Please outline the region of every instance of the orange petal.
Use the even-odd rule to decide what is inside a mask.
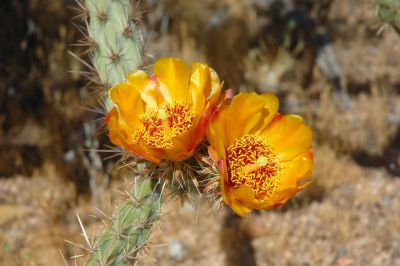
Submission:
[[[144,102],[145,102],[146,106],[146,112],[148,112],[157,109],[162,102],[163,102],[163,98],[162,97],[156,89],[156,83],[154,82],[149,82],[146,84],[140,89],[141,97]]]
[[[247,214],[251,212],[252,209],[246,206],[240,204],[239,202],[235,201],[230,206],[232,210],[233,211],[238,215],[242,217],[246,216]]]
[[[224,109],[219,110],[212,115],[208,124],[206,132],[206,135],[211,147],[216,151],[221,158],[225,158],[225,147],[228,147],[228,143],[226,141],[226,132],[224,128],[225,119],[226,113],[226,108],[222,108]]]
[[[249,93],[241,93],[234,97],[228,109],[230,113],[226,115],[230,118],[225,123],[225,127],[228,143],[231,144],[236,139],[246,134],[256,134],[265,128],[270,123],[278,108],[278,99],[271,94],[259,95],[253,92]]]
[[[211,80],[211,91],[208,91],[208,90],[205,92],[206,98],[208,102],[206,108],[212,108],[212,106],[216,105],[220,96],[224,82],[223,81],[221,82],[219,77],[215,70],[211,68],[209,68]]]
[[[244,216],[252,210],[250,206],[254,203],[255,199],[255,196],[253,191],[252,188],[245,186],[234,189],[231,189],[232,199],[231,205],[230,205],[233,211],[240,216]]]
[[[274,95],[270,93],[266,93],[261,95],[262,99],[263,98],[265,104],[264,106],[269,112],[268,117],[267,115],[264,119],[264,125],[269,125],[277,113],[279,108],[279,99]]]
[[[232,189],[232,195],[238,200],[243,202],[247,202],[251,203],[254,202],[255,198],[255,196],[254,192],[252,188],[247,186],[243,186],[238,188]]]
[[[177,136],[172,139],[172,147],[167,149],[165,149],[165,159],[167,159],[175,161],[181,161],[186,159],[192,155],[196,146],[192,144],[192,128]]]
[[[109,113],[106,118],[106,122],[109,128],[109,137],[112,143],[118,146],[122,147],[127,151],[153,162],[159,164],[161,160],[157,156],[156,152],[150,150],[146,147],[133,143],[130,138],[131,133],[131,129],[127,126],[123,119],[120,118],[119,114],[114,107]]]
[[[212,84],[210,93],[208,95],[208,90],[206,93],[209,99],[216,96],[217,94],[219,98],[219,96],[221,89],[221,83],[224,83],[222,82],[221,82],[219,77],[217,73],[214,69],[210,68],[209,67],[211,78],[211,82]]]
[[[294,115],[289,115],[283,116],[279,115],[275,117],[275,118],[267,128],[263,131],[262,135],[265,136],[267,143],[272,146],[276,154],[281,161],[287,161],[292,159],[300,154],[305,152],[311,149],[312,136],[312,132],[310,128],[306,125],[301,117]]]
[[[191,102],[193,111],[198,114],[201,113],[204,108],[206,99],[206,95],[208,96],[209,92],[211,89],[211,85],[210,72],[208,66],[204,64],[197,63],[193,63],[192,68],[192,72],[190,78],[189,90],[190,92]]]
[[[139,83],[134,85],[130,81],[121,83],[114,87],[109,90],[109,95],[111,99],[116,106],[119,113],[120,113],[121,117],[130,127],[134,127],[138,123],[139,119],[139,115],[143,113],[143,105],[138,85],[146,83],[147,75],[142,71],[136,71],[129,76],[129,80],[135,79]]]
[[[148,85],[151,81],[149,77],[145,72],[141,70],[138,70],[133,72],[128,75],[126,83],[140,91],[141,89],[142,88]]]
[[[161,158],[160,160],[161,154],[159,152],[154,149],[150,149],[144,145],[134,144],[129,144],[124,148],[128,151],[142,158],[150,161],[157,164],[160,164],[161,160]]]
[[[106,123],[109,129],[109,137],[112,143],[118,146],[119,146],[123,147],[126,142],[126,136],[123,135],[125,129],[121,128],[120,128],[118,120],[119,120],[119,115],[115,107],[107,114],[106,121]]]
[[[307,152],[299,155],[292,160],[281,164],[282,168],[281,173],[282,175],[280,180],[279,191],[283,191],[289,189],[303,189],[304,184],[300,182],[306,179],[308,179],[311,175],[313,168],[313,160],[312,151]]]
[[[190,74],[190,69],[184,62],[179,59],[175,58],[162,58],[157,61],[153,67],[153,71],[159,83],[159,87],[160,91],[166,102],[172,104],[175,102],[183,103],[187,103],[188,99],[188,90]]]
[[[219,156],[219,155],[210,145],[208,148],[208,153],[212,160],[216,163],[221,159]]]

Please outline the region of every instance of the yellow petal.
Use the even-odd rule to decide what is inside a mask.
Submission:
[[[143,87],[147,86],[150,81],[150,80],[149,76],[145,72],[141,70],[137,70],[129,74],[126,83],[140,91]]]
[[[306,125],[301,117],[295,115],[291,115],[281,116],[279,114],[263,132],[262,135],[265,137],[268,144],[271,145],[278,158],[282,161],[288,161],[292,159],[300,154],[305,152],[311,149],[312,136],[312,132],[310,128]]]
[[[243,217],[253,209],[250,206],[254,203],[255,199],[255,196],[253,191],[252,188],[245,186],[237,188],[231,190],[232,201],[230,205],[233,211],[237,214]]]
[[[191,156],[197,146],[204,138],[207,125],[218,99],[222,86],[216,73],[205,64],[195,63],[191,73],[187,65],[181,60],[174,58],[162,58],[155,63],[153,70],[154,74],[150,77],[143,71],[135,71],[128,76],[126,81],[112,88],[109,92],[110,97],[114,104],[115,108],[110,114],[107,123],[109,127],[112,142],[144,158],[157,162],[163,159],[178,161],[184,160]],[[153,141],[167,141],[166,145],[154,145],[159,148],[151,146],[148,137]],[[175,107],[189,109],[188,117]],[[166,110],[177,111],[174,116],[167,116]],[[152,136],[142,134],[142,130],[148,130]],[[185,125],[185,129],[181,131],[180,121]],[[159,140],[152,132],[156,132],[160,134]]]
[[[247,135],[262,136],[271,147],[274,155],[281,168],[277,185],[277,191],[267,195],[257,194],[257,199],[252,187],[245,186],[233,188],[226,166],[230,163],[225,161],[225,171],[218,170],[221,176],[221,185],[224,201],[238,214],[243,216],[252,209],[268,209],[277,208],[309,184],[307,180],[310,176],[313,168],[313,161],[311,149],[311,129],[305,125],[302,118],[294,115],[283,116],[277,113],[279,106],[278,99],[272,94],[241,93],[233,99],[230,105],[225,107],[211,118],[207,131],[207,137],[211,146],[210,150],[213,158],[222,158],[226,160],[225,152],[234,141]],[[266,164],[258,158],[254,162],[262,164]]]
[[[232,194],[235,198],[236,199],[242,202],[247,202],[249,203],[254,202],[255,198],[255,196],[254,192],[252,188],[247,186],[243,186],[238,188],[232,189]]]
[[[126,142],[127,136],[125,136],[125,130],[119,126],[119,115],[115,107],[107,114],[106,121],[106,123],[109,129],[109,137],[112,143],[118,146],[124,146]]]
[[[292,160],[287,162],[281,163],[282,170],[281,171],[281,176],[279,188],[278,190],[283,191],[289,189],[295,189],[303,186],[302,181],[309,178],[312,172],[313,168],[313,160],[312,151],[307,152],[299,155]]]
[[[139,156],[140,157],[155,163],[158,164],[160,164],[161,160],[161,158],[160,160],[161,155],[157,150],[153,149],[149,149],[146,145],[133,144],[129,144],[124,148],[128,151]]]
[[[278,99],[271,94],[267,94],[259,95],[253,92],[249,93],[241,93],[234,97],[229,108],[229,113],[226,115],[230,118],[225,123],[225,127],[228,143],[233,143],[234,140],[246,134],[256,134],[268,126],[268,125],[274,116],[278,108]]]
[[[220,79],[218,75],[214,69],[210,68],[211,82],[211,90],[208,94],[208,91],[206,91],[206,95],[208,96],[208,99],[210,99],[216,96],[217,96],[218,99],[221,89],[221,83]]]
[[[230,206],[233,212],[234,212],[238,215],[242,217],[246,216],[247,214],[251,212],[252,209],[248,207],[243,205],[238,202],[234,201]]]
[[[264,106],[269,112],[268,117],[267,115],[264,119],[264,125],[269,125],[277,113],[279,108],[279,99],[274,95],[270,93],[266,93],[261,95],[264,101]]]
[[[141,146],[131,141],[130,136],[132,134],[132,130],[124,121],[120,116],[117,110],[114,107],[108,114],[106,120],[109,130],[109,137],[112,143],[118,146],[122,147],[129,152],[133,153],[139,156],[155,163],[161,163],[157,153],[151,151],[146,147]]]
[[[192,72],[190,77],[190,81],[189,88],[191,99],[192,108],[198,115],[204,108],[206,99],[206,95],[208,96],[209,92],[211,89],[211,83],[209,67],[207,65],[198,63],[193,63],[192,68]]]
[[[217,103],[219,99],[222,89],[224,82],[221,82],[217,73],[211,68],[209,68],[210,75],[211,79],[211,91],[207,90],[205,91],[205,95],[207,100],[207,104],[205,108],[206,109],[213,108]]]
[[[226,114],[226,109],[224,108],[220,110],[219,109],[216,113],[215,112],[211,118],[206,131],[206,135],[211,147],[216,151],[220,158],[225,158],[225,148],[229,146],[227,142],[226,141],[226,132],[224,127]]]
[[[189,84],[190,72],[189,68],[184,62],[179,59],[175,58],[162,58],[157,61],[153,67],[153,71],[159,83],[159,87],[160,91],[166,102],[172,104],[175,102],[183,103],[187,103],[188,99],[188,88]]]
[[[143,105],[139,88],[139,86],[146,83],[147,75],[142,71],[136,71],[130,75],[128,82],[124,82],[114,87],[109,90],[109,96],[111,100],[112,100],[125,123],[131,127],[133,127],[138,124],[139,119],[139,115],[143,113]],[[136,83],[131,83],[129,80],[134,79],[138,82]]]
[[[218,153],[210,146],[208,148],[208,153],[211,159],[217,164],[217,162],[221,159],[222,159]]]
[[[150,82],[143,86],[140,91],[142,99],[145,102],[146,106],[146,112],[153,110],[158,108],[163,101],[162,97],[161,97],[156,89],[156,84],[152,83],[154,82]]]
[[[164,150],[164,158],[169,160],[176,161],[181,161],[188,158],[189,157],[193,154],[195,147],[194,145],[191,145],[192,129],[188,129],[188,130],[177,136],[172,139],[172,147]]]

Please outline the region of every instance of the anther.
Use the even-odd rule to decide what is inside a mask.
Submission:
[[[255,163],[247,165],[242,168],[242,171],[247,174],[252,172],[256,171],[262,167],[266,166],[268,162],[268,159],[265,157],[263,156],[259,158],[258,159]]]

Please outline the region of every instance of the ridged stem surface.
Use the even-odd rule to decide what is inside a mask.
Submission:
[[[88,17],[88,42],[92,44],[90,54],[92,63],[96,70],[100,80],[106,89],[104,96],[104,101],[108,110],[112,107],[112,103],[108,98],[107,89],[124,81],[129,73],[141,67],[142,59],[143,41],[139,29],[132,20],[133,8],[132,4],[130,0],[85,0],[85,7]]]
[[[155,182],[149,179],[145,179],[134,183],[130,191],[126,192],[129,194],[126,200],[121,203],[112,216],[109,222],[102,233],[97,238],[92,247],[93,251],[85,265],[87,266],[104,265],[130,265],[135,261],[135,257],[138,251],[146,245],[150,234],[153,223],[159,218],[161,205],[160,195],[155,191]]]

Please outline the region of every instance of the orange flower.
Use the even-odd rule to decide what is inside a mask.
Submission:
[[[175,58],[160,58],[153,67],[154,75],[150,77],[143,71],[136,71],[130,74],[126,81],[110,89],[109,96],[115,106],[108,114],[106,120],[109,130],[109,136],[112,142],[130,152],[153,162],[158,163],[164,159],[176,161],[184,160],[191,156],[197,145],[204,139],[207,123],[219,97],[222,85],[216,72],[204,64],[193,63],[191,71],[184,62]]]
[[[310,128],[305,125],[301,117],[294,115],[282,115],[277,113],[279,105],[278,98],[271,94],[241,93],[233,98],[229,106],[222,107],[211,119],[207,129],[207,137],[210,143],[209,151],[211,156],[217,164],[219,172],[221,188],[224,200],[232,209],[236,213],[242,217],[253,209],[271,209],[280,206],[311,182],[306,180],[310,177],[313,167],[313,157],[311,149],[312,132]]]

